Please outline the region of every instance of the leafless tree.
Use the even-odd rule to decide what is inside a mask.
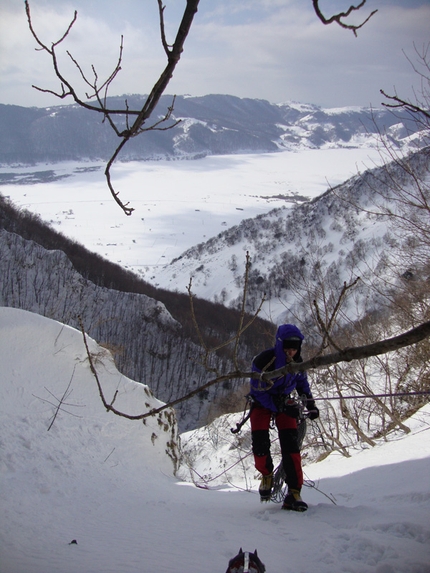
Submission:
[[[309,359],[301,363],[290,363],[279,369],[268,372],[259,373],[246,371],[239,369],[227,372],[221,372],[208,366],[208,370],[213,374],[213,378],[193,391],[158,408],[138,415],[130,416],[123,412],[118,411],[114,406],[116,396],[112,396],[110,403],[104,395],[93,360],[88,348],[84,327],[82,321],[80,324],[92,373],[95,377],[97,382],[101,399],[106,409],[120,416],[132,419],[144,419],[150,416],[157,415],[166,409],[171,408],[214,385],[227,380],[251,378],[264,381],[270,385],[271,381],[285,374],[313,370],[345,362],[349,362],[387,354],[419,343],[430,337],[430,320],[412,329],[397,336],[360,346],[342,348],[337,345],[336,352],[322,355],[318,353]],[[241,324],[234,339],[226,341],[226,345],[233,342],[234,346],[245,329]],[[204,347],[203,355],[207,364],[208,350]]]
[[[428,298],[428,278],[430,271],[430,185],[429,181],[430,167],[430,43],[420,51],[415,46],[416,62],[409,60],[419,79],[419,87],[414,90],[414,99],[406,99],[396,93],[389,95],[382,89],[381,93],[389,100],[382,104],[399,117],[399,122],[405,123],[405,116],[410,118],[411,124],[419,127],[410,138],[405,150],[393,145],[389,133],[379,130],[378,140],[382,167],[366,171],[366,184],[369,189],[369,198],[365,207],[350,194],[339,199],[347,202],[360,212],[364,212],[371,217],[383,219],[387,222],[391,243],[389,252],[380,254],[380,262],[384,265],[388,278],[385,283],[380,276],[371,287],[378,291],[378,295],[386,299],[389,306],[395,305],[403,322],[408,314],[410,324],[416,324],[430,313],[430,302]],[[414,141],[418,150],[414,152]]]
[[[371,320],[349,321],[343,329],[337,318],[343,313],[342,307],[358,281],[346,282],[335,297],[329,286],[324,292],[324,283],[330,284],[321,276],[321,288],[311,291],[309,284],[302,283],[302,288],[309,291],[306,304],[312,305],[316,324],[319,331],[320,344],[309,348],[310,358],[302,363],[294,363],[273,372],[258,373],[246,371],[237,361],[237,350],[240,338],[255,318],[245,319],[246,291],[249,268],[249,257],[247,257],[241,315],[235,335],[212,348],[204,341],[193,304],[193,295],[189,284],[190,311],[200,342],[200,353],[197,349],[193,359],[204,366],[211,379],[201,383],[194,389],[158,408],[131,415],[118,409],[115,405],[116,395],[107,396],[98,375],[96,360],[89,350],[82,320],[80,324],[91,370],[96,380],[101,400],[107,411],[132,420],[142,420],[154,416],[158,419],[172,408],[196,395],[207,392],[210,387],[234,380],[242,382],[250,378],[263,381],[270,386],[271,381],[286,373],[302,371],[310,372],[315,385],[315,398],[323,404],[320,420],[312,430],[314,435],[306,442],[313,445],[311,456],[335,450],[349,457],[348,449],[355,443],[354,438],[371,446],[375,445],[375,439],[385,435],[395,427],[407,433],[409,429],[402,421],[406,415],[421,405],[423,400],[429,393],[427,358],[430,338],[430,321],[425,322],[395,337],[389,337],[392,327],[389,317],[385,322],[379,320],[376,328]],[[229,349],[232,357],[230,362],[233,369],[228,372],[220,362],[210,359],[219,348]],[[402,322],[396,319],[396,326]]]
[[[405,111],[420,127],[420,147],[425,148],[420,155],[404,155],[393,148],[384,134],[380,134],[381,145],[386,158],[385,176],[390,181],[383,186],[379,186],[377,195],[384,199],[389,194],[391,201],[396,207],[388,211],[385,207],[382,211],[393,221],[393,227],[400,229],[409,242],[413,242],[421,248],[415,249],[419,254],[421,265],[430,270],[430,186],[429,180],[430,165],[430,42],[420,50],[415,46],[416,61],[407,58],[419,78],[419,87],[414,90],[414,100],[403,98],[397,94],[389,95],[382,89],[381,93],[389,100],[382,104],[396,113]],[[403,178],[395,180],[391,175],[393,168],[399,168],[403,173]]]
[[[123,148],[131,139],[149,131],[170,129],[178,123],[170,121],[174,107],[174,98],[163,118],[148,125],[148,121],[167,87],[184,50],[184,45],[197,12],[200,0],[186,0],[186,5],[173,44],[169,44],[165,31],[164,6],[161,0],[157,0],[159,13],[160,39],[167,59],[167,63],[140,109],[136,110],[129,109],[127,100],[123,109],[113,109],[108,107],[107,100],[109,89],[121,70],[123,55],[123,38],[121,37],[118,59],[111,74],[104,80],[100,80],[96,68],[91,65],[92,75],[88,76],[81,65],[70,52],[65,52],[76,67],[87,91],[85,100],[80,97],[76,88],[62,72],[57,52],[62,43],[67,39],[77,19],[78,15],[76,10],[68,27],[58,40],[49,44],[43,41],[35,29],[31,15],[29,1],[25,0],[25,6],[29,28],[38,46],[38,50],[43,51],[49,55],[56,76],[60,83],[60,91],[54,91],[39,87],[33,86],[37,90],[54,95],[62,100],[70,96],[75,103],[84,108],[102,115],[103,121],[107,121],[121,141],[106,164],[105,174],[108,187],[114,199],[126,215],[131,215],[134,209],[119,198],[119,192],[114,189],[111,176],[111,168]],[[342,27],[353,31],[357,36],[357,30],[363,26],[376,11],[372,12],[361,24],[355,25],[344,22],[353,12],[360,10],[368,0],[362,0],[357,6],[351,5],[347,10],[328,17],[324,16],[319,6],[319,0],[312,0],[314,9],[319,19],[325,24],[336,23]]]
[[[391,247],[375,256],[374,266],[361,258],[356,265],[366,269],[365,288],[379,300],[380,310],[376,313],[363,314],[360,319],[337,327],[333,335],[329,332],[335,315],[327,312],[327,301],[332,292],[325,276],[320,277],[314,305],[322,339],[333,349],[338,350],[339,341],[346,336],[351,346],[367,346],[371,340],[383,339],[395,330],[410,328],[430,318],[430,303],[428,293],[428,279],[430,271],[430,188],[429,184],[430,162],[429,146],[430,124],[430,44],[421,51],[416,50],[419,64],[412,64],[420,79],[420,88],[415,91],[416,100],[408,100],[397,94],[390,96],[380,90],[390,103],[384,104],[403,121],[406,113],[419,124],[419,152],[410,152],[410,147],[405,151],[394,147],[388,133],[379,133],[382,166],[365,173],[368,196],[363,203],[352,191],[347,197],[332,190],[339,200],[344,200],[354,209],[376,219],[387,221]],[[401,420],[422,405],[429,388],[428,338],[418,345],[406,346],[389,355],[381,354],[354,363],[346,361],[316,372],[319,390],[329,401],[336,393],[340,401],[332,405],[330,420],[321,420],[325,438],[330,440],[330,435],[335,435],[337,440],[341,439],[342,429],[352,429],[361,441],[371,441],[376,437],[383,436],[394,427],[409,431]],[[343,398],[347,393],[354,396],[360,395],[366,398],[349,402]],[[308,307],[311,300],[310,285],[306,285],[302,297],[307,296]],[[321,312],[317,300],[323,305]]]
[[[96,103],[89,103],[80,98],[76,89],[64,75],[60,69],[57,53],[57,49],[68,36],[77,19],[77,10],[68,27],[59,40],[48,45],[40,39],[33,26],[28,0],[25,0],[25,6],[28,23],[32,34],[41,50],[46,52],[51,58],[55,74],[60,82],[61,92],[55,92],[34,86],[38,91],[48,92],[62,99],[71,96],[75,103],[86,109],[102,114],[104,120],[107,120],[114,131],[121,141],[108,162],[105,171],[107,183],[113,197],[126,215],[131,215],[133,209],[119,199],[119,193],[114,190],[111,180],[111,167],[121,151],[128,141],[146,131],[171,128],[163,125],[170,119],[173,108],[173,102],[162,119],[149,126],[146,125],[168,84],[181,57],[184,48],[184,44],[189,32],[200,0],[188,0],[173,44],[169,45],[166,38],[164,20],[164,7],[161,0],[158,0],[161,40],[167,59],[166,65],[140,110],[132,110],[128,108],[127,101],[125,109],[111,109],[107,107],[107,98],[109,89],[121,69],[123,50],[123,37],[121,41],[118,60],[114,69],[107,79],[100,83],[96,69],[92,65],[92,77],[88,78],[81,66],[67,50],[68,55],[77,68],[85,85],[90,91],[86,93],[87,100],[95,100]],[[126,129],[120,129],[114,119],[119,116],[126,119]]]
[[[414,99],[406,99],[395,92],[394,94],[389,94],[381,88],[380,92],[388,101],[383,103],[384,106],[395,111],[404,110],[410,113],[416,120],[422,124],[423,128],[428,130],[430,126],[430,41],[427,45],[423,45],[421,49],[414,45],[414,49],[416,57],[415,61],[410,58],[405,54],[405,56],[420,79],[420,87],[414,90]]]

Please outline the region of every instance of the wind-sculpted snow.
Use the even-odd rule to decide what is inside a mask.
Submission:
[[[1,229],[0,234],[1,255],[0,262],[0,273],[2,277],[0,296],[0,305],[25,309],[80,329],[79,316],[87,332],[100,343],[112,349],[118,366],[124,374],[149,386],[156,396],[167,402],[181,397],[207,381],[209,374],[194,360],[199,353],[193,343],[181,334],[181,326],[170,315],[163,304],[145,295],[122,292],[97,286],[77,273],[64,253],[60,251],[49,251],[32,241],[26,241],[18,235]],[[182,429],[193,428],[206,419],[211,402],[216,396],[224,394],[225,390],[219,385],[211,388],[202,395],[182,403],[178,408],[178,421]]]

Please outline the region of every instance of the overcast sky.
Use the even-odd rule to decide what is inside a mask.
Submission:
[[[420,51],[430,42],[430,0],[371,0],[349,21],[357,23],[375,9],[379,10],[358,33],[358,37],[334,24],[326,27],[317,19],[310,0],[200,0],[200,5],[181,60],[166,93],[201,95],[219,93],[268,100],[273,103],[292,101],[317,104],[324,107],[381,105],[380,88],[410,98],[412,86],[419,87],[418,78],[404,54],[416,62],[414,43]],[[156,0],[30,0],[34,26],[43,41],[49,44],[62,36],[76,8],[78,19],[59,54],[69,50],[88,73],[93,63],[101,79],[115,67],[121,34],[125,35],[122,70],[110,93],[115,96],[130,93],[147,94],[158,78],[166,62],[159,40],[158,9]],[[67,103],[32,89],[31,84],[53,90],[58,90],[48,56],[35,50],[36,45],[28,29],[23,0],[0,0],[0,103],[39,107]],[[185,5],[185,0],[164,0],[168,39],[172,42]],[[350,5],[350,0],[321,0],[321,8],[327,16]],[[71,77],[77,75],[67,56],[61,56],[60,63]]]

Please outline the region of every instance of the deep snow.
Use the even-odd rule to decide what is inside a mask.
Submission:
[[[205,491],[172,476],[172,460],[164,452],[172,434],[155,420],[133,422],[104,411],[86,357],[81,333],[54,321],[20,310],[0,307],[1,509],[0,537],[1,547],[0,573],[203,573],[223,573],[239,547],[252,552],[256,547],[268,573],[428,573],[430,569],[430,405],[423,408],[407,422],[412,431],[406,436],[396,433],[373,449],[359,449],[349,460],[335,455],[305,468],[307,478],[315,481],[320,492],[308,487],[303,494],[310,507],[305,514],[284,513],[277,504],[260,505],[256,490],[258,483],[253,472],[246,477],[252,491],[238,490],[246,484],[241,468],[234,477],[232,485]],[[132,413],[144,412],[158,404],[141,385],[127,379],[116,370],[108,354],[90,340],[100,378],[109,400],[119,390],[115,405]],[[68,387],[67,405],[59,413],[48,432],[58,402]],[[334,505],[326,495],[337,501]]]

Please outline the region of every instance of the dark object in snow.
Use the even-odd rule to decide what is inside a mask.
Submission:
[[[77,541],[78,540],[74,539],[69,543],[69,545],[76,544],[77,546]]]
[[[226,573],[263,573],[267,570],[264,565],[259,558],[256,549],[253,553],[247,552],[243,552],[242,548],[240,548],[239,552],[234,558],[230,560]]]

